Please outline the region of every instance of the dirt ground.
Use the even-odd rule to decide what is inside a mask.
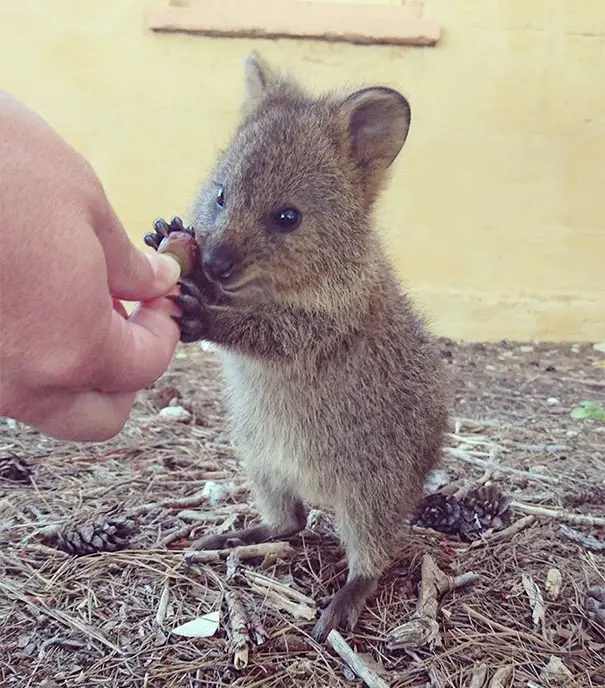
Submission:
[[[183,552],[205,530],[242,526],[256,518],[226,430],[216,356],[191,344],[180,348],[170,370],[150,389],[140,394],[130,422],[117,439],[94,445],[56,442],[12,421],[0,420],[0,541],[0,685],[9,687],[102,686],[201,686],[330,687],[363,685],[330,646],[318,646],[311,638],[315,601],[334,591],[342,580],[341,553],[328,515],[313,509],[307,530],[277,551],[251,558],[239,557],[194,563]],[[454,481],[497,485],[513,498],[513,522],[521,525],[516,533],[496,531],[471,544],[451,535],[402,524],[401,556],[383,580],[353,633],[342,633],[351,647],[390,687],[605,687],[605,629],[586,609],[586,589],[605,584],[605,422],[572,419],[569,412],[585,399],[605,404],[605,356],[590,345],[502,344],[461,344],[442,340],[441,348],[456,390],[451,429],[437,486]],[[448,576],[476,572],[479,581],[443,596],[437,617],[442,642],[434,647],[391,649],[389,633],[414,615],[422,560],[428,553]],[[76,525],[124,517],[136,528],[127,550],[73,557],[58,549],[51,535],[59,529],[73,546]],[[212,637],[190,638],[171,633],[179,625],[220,609],[218,627]],[[174,397],[191,415],[180,421],[158,416]],[[553,588],[554,568],[561,573],[560,592]],[[484,684],[479,679],[482,664],[488,670]],[[239,661],[247,667],[234,668],[234,651]],[[559,667],[551,677],[543,669]]]

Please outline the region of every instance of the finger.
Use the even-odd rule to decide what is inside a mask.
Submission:
[[[119,433],[128,419],[135,397],[134,393],[111,394],[91,391],[76,393],[61,390],[48,396],[44,404],[44,409],[33,409],[34,417],[24,417],[20,419],[53,438],[66,441],[97,442],[108,440]]]
[[[125,320],[114,311],[104,348],[102,358],[97,367],[98,372],[91,381],[92,387],[107,392],[133,392],[149,385],[159,378],[168,368],[180,335],[179,330],[171,316],[180,314],[178,308],[164,296],[139,305],[129,319]]]
[[[104,211],[95,223],[95,231],[104,251],[107,267],[109,287],[112,294],[115,298],[136,301],[145,301],[162,295],[175,285],[180,277],[179,267],[171,257],[155,253],[144,253],[134,246],[109,203],[107,203]]]

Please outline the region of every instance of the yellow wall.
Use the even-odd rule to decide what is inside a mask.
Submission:
[[[35,108],[92,161],[129,233],[138,244],[155,216],[185,213],[197,186],[234,123],[241,93],[241,62],[253,46],[280,65],[294,70],[315,89],[365,81],[385,82],[405,90],[414,108],[411,136],[379,215],[403,278],[432,318],[438,332],[456,338],[605,339],[605,1],[594,0],[429,0],[427,15],[443,23],[444,38],[436,48],[363,47],[315,42],[231,40],[148,33],[144,21],[145,0],[0,0],[0,85]]]

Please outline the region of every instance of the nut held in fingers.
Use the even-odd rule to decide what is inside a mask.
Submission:
[[[181,271],[181,278],[192,272],[199,259],[199,247],[195,239],[188,233],[183,231],[181,232],[174,232],[170,234],[162,240],[158,248],[158,253],[166,254],[172,256],[179,264]]]

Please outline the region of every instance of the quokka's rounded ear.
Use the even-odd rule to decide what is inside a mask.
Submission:
[[[246,58],[244,64],[244,72],[245,82],[246,100],[250,104],[258,103],[264,96],[275,80],[275,74],[267,62],[262,58],[258,52],[253,51]]]
[[[347,118],[349,135],[351,139],[353,153],[358,163],[365,167],[386,169],[393,163],[406,141],[411,121],[411,111],[409,103],[403,95],[394,89],[383,87],[369,87],[357,91],[345,98],[341,105],[341,113]]]

